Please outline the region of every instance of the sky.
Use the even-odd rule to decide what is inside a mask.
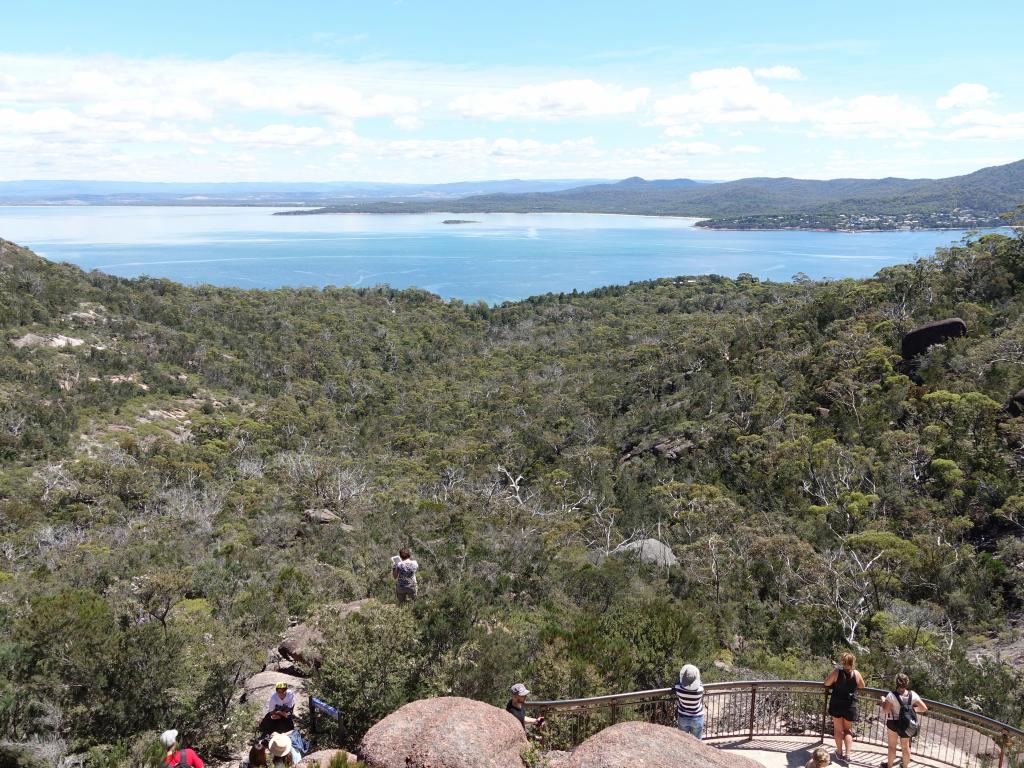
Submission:
[[[177,0],[168,3],[112,0],[0,0],[5,31],[0,38],[0,180],[79,179],[138,181],[371,181],[427,183],[491,179],[689,178],[723,180],[754,176],[835,177],[946,177],[1024,158],[1024,2],[972,2],[742,2],[519,0],[508,2],[425,0],[272,0]]]

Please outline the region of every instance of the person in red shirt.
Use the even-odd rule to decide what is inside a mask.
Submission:
[[[177,730],[171,729],[162,733],[160,737],[161,744],[167,750],[163,763],[169,766],[177,766],[181,768],[204,768],[204,763],[194,750],[190,748],[179,749]]]

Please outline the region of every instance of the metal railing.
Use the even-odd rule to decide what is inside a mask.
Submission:
[[[705,739],[737,738],[750,740],[762,736],[798,736],[823,741],[832,739],[832,722],[827,712],[829,691],[816,681],[746,681],[705,684]],[[915,758],[963,768],[1017,768],[1024,765],[1019,756],[1024,748],[1024,731],[967,710],[925,699],[929,711],[920,717],[921,727],[911,746]],[[552,749],[571,749],[599,730],[619,722],[638,720],[666,725],[675,725],[675,699],[670,688],[571,700],[527,702],[530,716],[545,716],[544,733],[545,746]],[[858,720],[855,726],[857,743],[887,746],[887,728],[879,699],[889,691],[867,687],[858,693]]]

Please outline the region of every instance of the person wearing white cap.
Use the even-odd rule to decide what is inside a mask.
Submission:
[[[538,727],[542,726],[544,721],[544,717],[534,718],[526,716],[524,707],[526,699],[530,692],[523,683],[517,683],[510,687],[511,697],[506,706],[506,710],[518,719],[525,731],[527,725],[534,725]]]
[[[700,676],[700,671],[695,665],[687,664],[680,670],[679,681],[673,688],[676,698],[676,718],[677,726],[683,731],[692,735],[699,740],[702,736],[704,724],[704,711],[703,707],[704,691]]]
[[[272,765],[276,765],[293,766],[298,764],[302,758],[300,754],[295,748],[289,735],[285,733],[276,733],[269,741],[267,753]]]
[[[179,749],[178,738],[178,730],[170,729],[163,732],[160,737],[160,741],[166,752],[163,763],[169,766],[178,766],[182,768],[204,768],[204,763],[192,748]]]

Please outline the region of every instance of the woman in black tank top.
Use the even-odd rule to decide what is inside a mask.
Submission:
[[[824,681],[824,686],[832,688],[828,711],[833,721],[834,735],[837,759],[848,759],[852,750],[854,734],[853,727],[857,719],[856,692],[865,686],[863,678],[855,668],[856,660],[854,654],[848,652],[841,655],[841,665],[836,667]]]

